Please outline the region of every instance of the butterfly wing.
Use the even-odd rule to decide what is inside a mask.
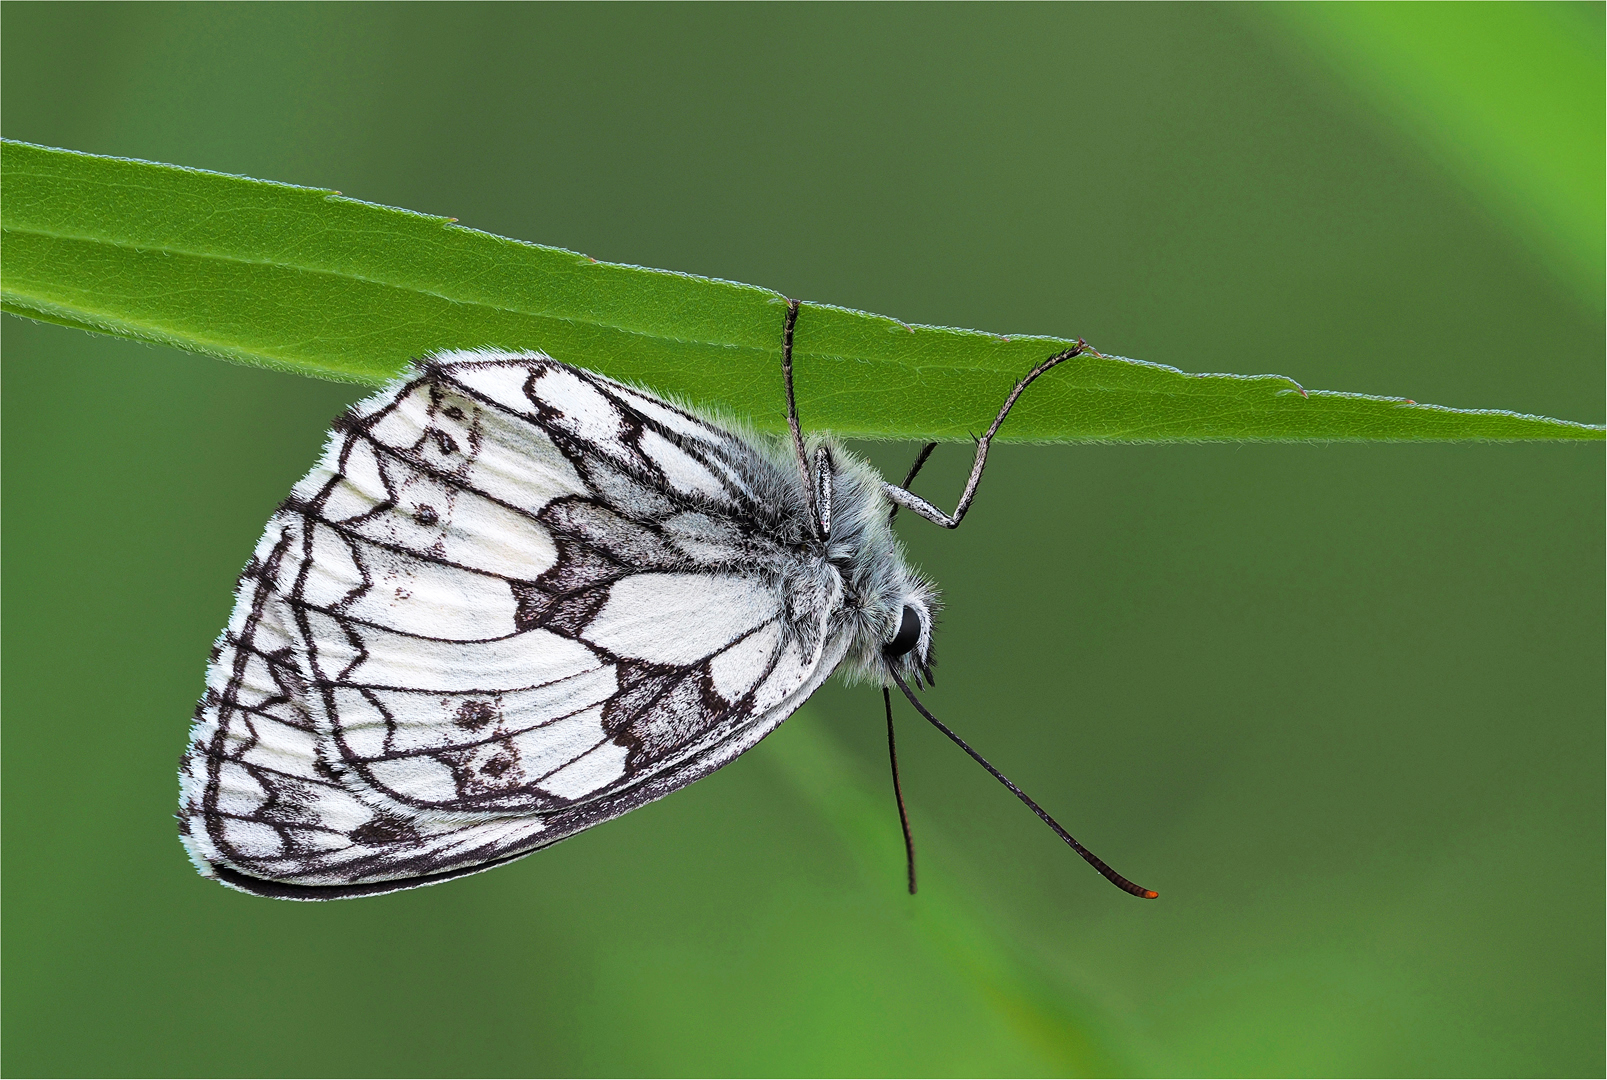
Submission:
[[[321,461],[274,516],[241,579],[235,612],[215,651],[181,776],[181,834],[200,870],[246,891],[308,900],[377,893],[443,880],[518,857],[667,794],[725,764],[767,735],[833,671],[847,645],[828,632],[842,589],[835,573],[805,551],[802,501],[785,472],[749,442],[651,396],[541,356],[469,354],[447,355],[341,417]]]

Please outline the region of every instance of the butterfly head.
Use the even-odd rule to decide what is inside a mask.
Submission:
[[[932,636],[935,599],[928,588],[917,588],[906,594],[891,633],[881,644],[880,653],[882,662],[909,680],[918,683],[932,683]]]

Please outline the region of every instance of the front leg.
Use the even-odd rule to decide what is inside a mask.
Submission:
[[[795,400],[792,361],[794,330],[800,301],[788,299],[784,325],[782,347],[782,362],[786,396],[787,417],[809,518],[816,538],[824,542],[829,532],[829,519],[822,516],[817,495],[818,482],[811,475],[811,470],[803,438]]]
[[[930,446],[923,451],[905,487],[882,482],[883,493],[897,507],[904,507],[932,522],[948,529],[957,528],[970,506],[984,470],[990,443],[1025,388],[1041,375],[1060,363],[1086,353],[1098,355],[1079,339],[1076,345],[1041,362],[1016,384],[986,432],[977,442],[975,461],[965,488],[953,514],[947,514],[906,488],[930,451]]]

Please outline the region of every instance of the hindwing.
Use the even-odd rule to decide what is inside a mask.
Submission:
[[[273,517],[240,581],[234,613],[215,650],[181,774],[181,834],[201,871],[248,891],[310,900],[388,891],[468,873],[532,851],[663,795],[720,767],[773,730],[834,669],[846,646],[827,633],[842,588],[834,570],[806,554],[807,514],[794,480],[750,441],[642,392],[542,356],[457,353],[440,357],[340,417],[320,462]]]

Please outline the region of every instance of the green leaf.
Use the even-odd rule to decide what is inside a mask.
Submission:
[[[329,379],[379,384],[431,350],[485,346],[534,350],[751,419],[761,429],[784,424],[779,358],[785,298],[773,291],[714,279],[607,263],[458,226],[449,220],[352,200],[336,192],[6,141],[0,149],[3,250],[0,308],[14,314]],[[1193,375],[1141,361],[1085,355],[1063,365],[1022,398],[1001,436],[1036,441],[1602,439],[1603,428],[1506,412],[1447,409],[1399,399],[1305,390],[1283,376]],[[859,437],[961,439],[986,425],[1016,378],[1069,341],[905,324],[883,317],[810,302],[800,310],[795,346],[800,411],[807,425]]]

